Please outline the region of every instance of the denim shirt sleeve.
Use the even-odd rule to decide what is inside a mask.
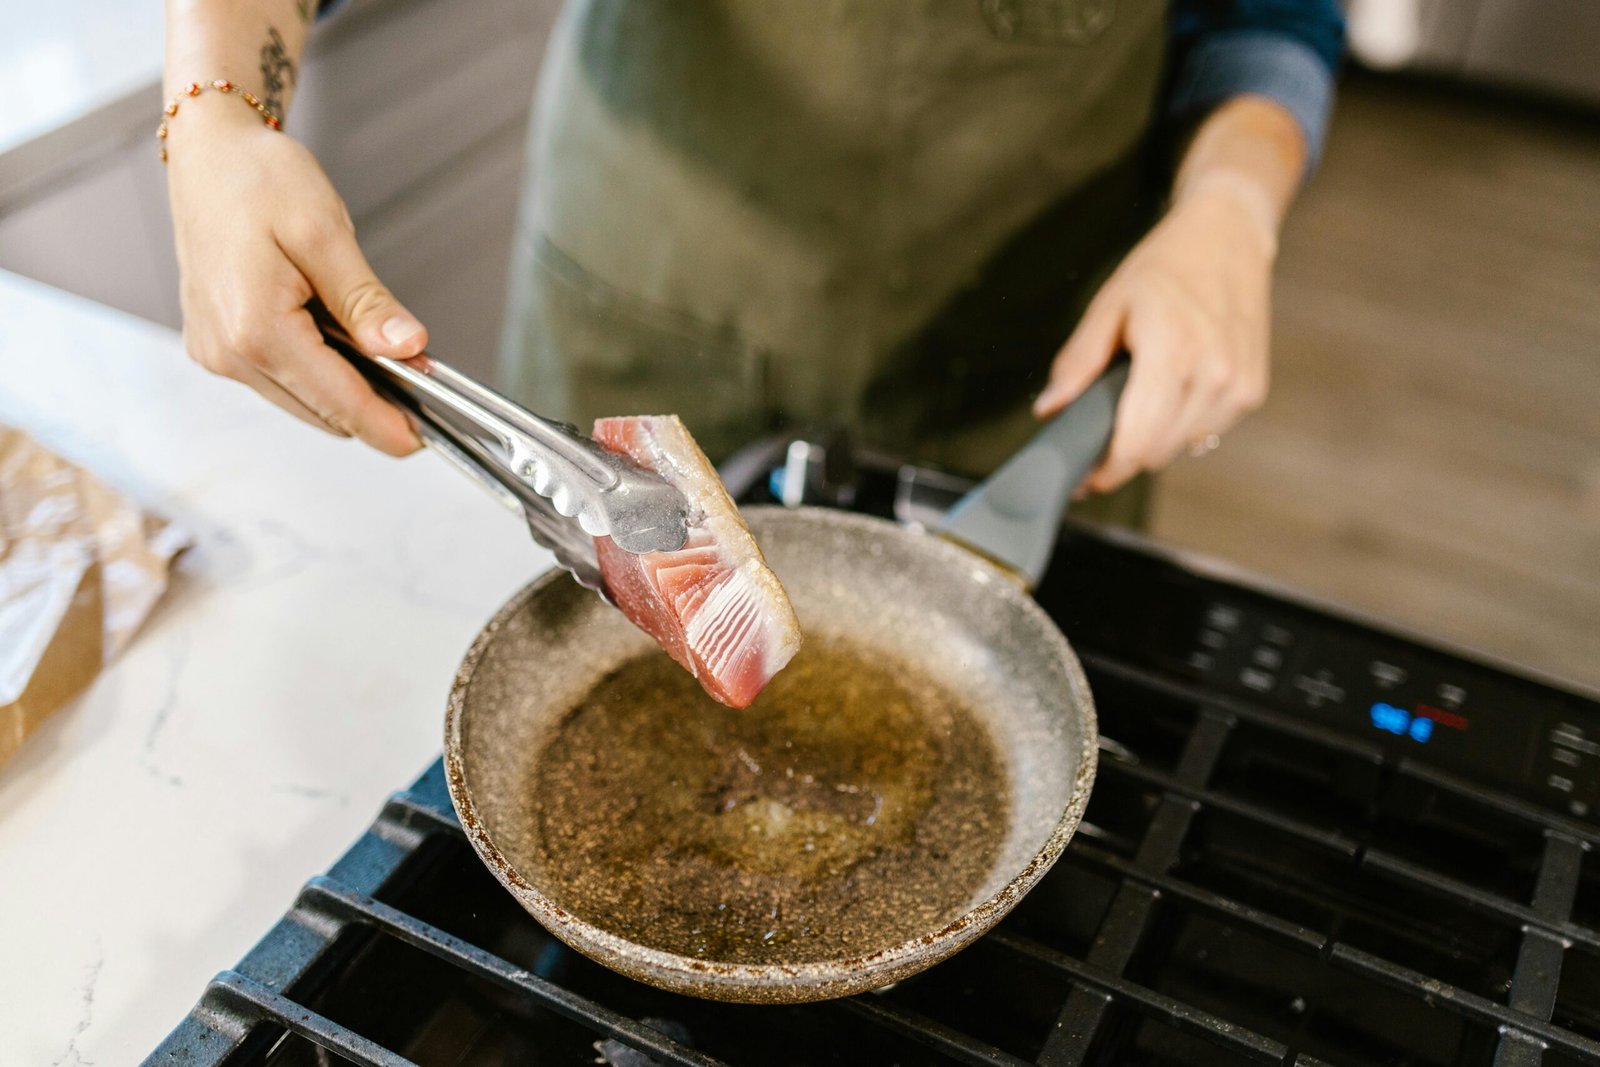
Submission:
[[[1320,156],[1333,104],[1335,74],[1344,50],[1345,22],[1337,0],[1174,0],[1170,18],[1173,70],[1167,103],[1168,117],[1183,121],[1234,96],[1257,93],[1276,101],[1293,115],[1305,135],[1308,151],[1306,174],[1310,175]]]

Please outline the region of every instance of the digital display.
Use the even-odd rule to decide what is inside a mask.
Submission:
[[[1390,703],[1380,701],[1371,705],[1369,716],[1372,727],[1425,745],[1432,739],[1437,725],[1460,731],[1467,730],[1468,721],[1462,716],[1424,705],[1419,706],[1415,713]]]
[[[1371,723],[1375,728],[1425,744],[1432,739],[1435,724],[1433,719],[1420,715],[1414,715],[1407,710],[1385,702],[1374,702],[1369,713]]]

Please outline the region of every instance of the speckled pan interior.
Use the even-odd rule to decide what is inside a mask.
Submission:
[[[917,664],[966,701],[984,722],[1006,763],[1011,791],[1009,831],[992,869],[963,910],[920,937],[883,944],[869,935],[840,959],[799,963],[736,964],[686,957],[641,945],[585,921],[581,901],[557,901],[541,884],[539,829],[525,795],[530,766],[562,717],[605,674],[650,646],[650,641],[617,612],[559,572],[547,573],[514,596],[488,624],[468,652],[453,686],[447,714],[446,759],[450,794],[474,847],[502,883],[556,936],[596,960],[641,981],[683,993],[730,1001],[784,1003],[848,995],[901,979],[950,955],[988,930],[1040,879],[1059,855],[1082,816],[1094,777],[1097,736],[1091,697],[1080,666],[1059,630],[1035,602],[990,563],[935,536],[905,530],[882,520],[829,510],[752,507],[744,512],[769,561],[789,592],[807,637],[838,636]]]

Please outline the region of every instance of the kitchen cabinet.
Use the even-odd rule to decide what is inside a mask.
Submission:
[[[503,289],[524,156],[525,128],[544,42],[560,0],[351,0],[320,25],[307,55],[289,131],[312,147],[347,201],[364,247],[377,272],[431,328],[434,348],[471,373],[491,376],[504,302]],[[0,266],[167,325],[180,325],[176,270],[163,175],[152,141],[162,99],[158,85],[146,84],[66,127],[0,155]]]
[[[1351,0],[1349,7],[1350,47],[1355,59],[1380,69],[1406,69],[1503,86],[1591,106],[1600,106],[1600,7],[1591,0]]]

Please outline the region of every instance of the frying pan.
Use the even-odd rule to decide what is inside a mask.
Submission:
[[[509,599],[473,642],[454,681],[448,702],[445,757],[449,792],[472,846],[500,882],[552,933],[572,947],[616,971],[664,989],[713,999],[757,1003],[792,1003],[848,995],[897,981],[948,957],[989,930],[1042,878],[1064,849],[1084,813],[1095,774],[1098,737],[1091,693],[1069,643],[1024,588],[1044,568],[1067,494],[1103,449],[1126,368],[1116,368],[951,514],[945,537],[865,516],[814,508],[750,507],[743,515],[793,602],[808,644],[842,642],[888,662],[908,664],[969,708],[998,753],[1008,793],[1007,822],[991,861],[959,904],[910,934],[895,919],[906,903],[887,891],[849,901],[855,919],[836,952],[817,960],[782,944],[755,962],[681,954],[597,919],[584,894],[551,875],[556,836],[536,801],[542,758],[569,713],[600,681],[655,648],[649,637],[562,571],[549,571]],[[849,894],[848,878],[814,890]],[[680,827],[653,827],[669,843]],[[761,715],[760,700],[740,715]]]

